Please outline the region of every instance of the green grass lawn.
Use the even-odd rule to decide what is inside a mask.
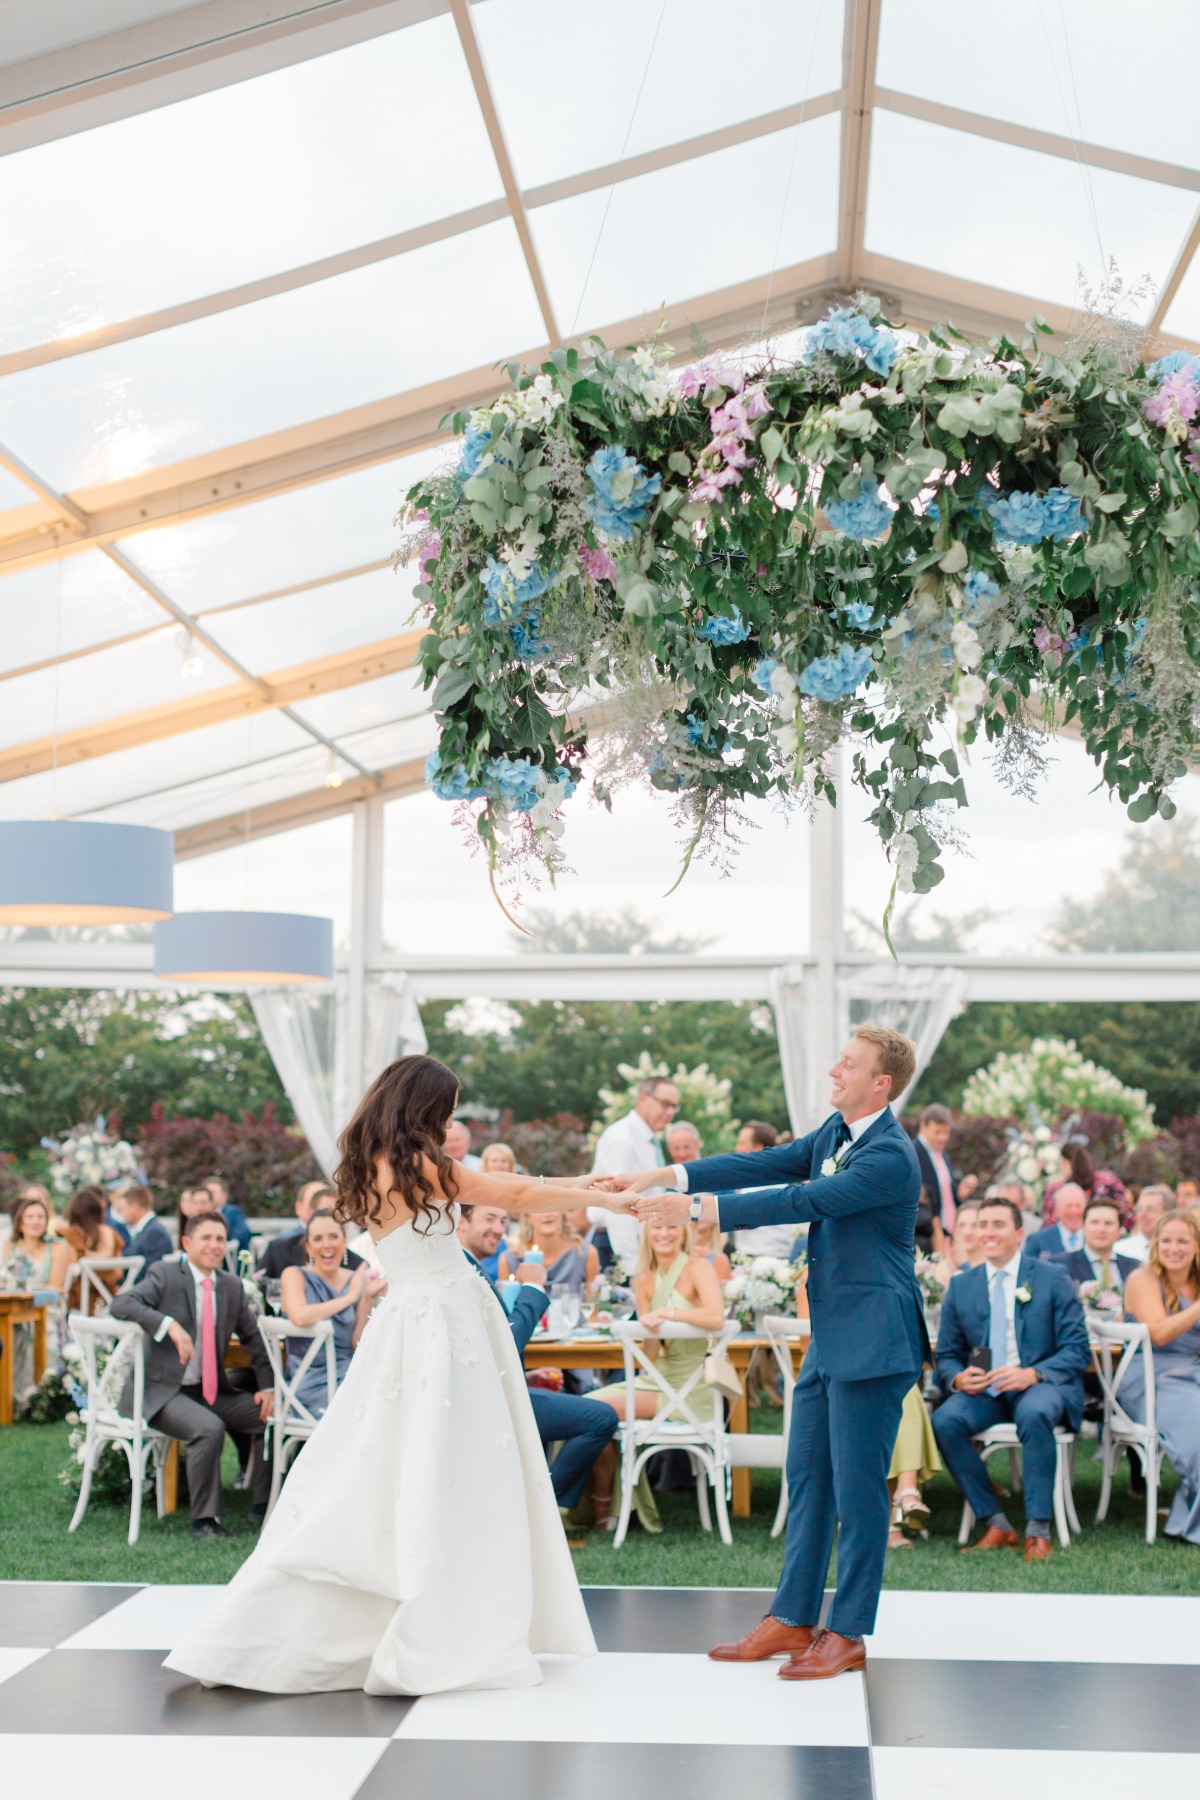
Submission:
[[[233,1535],[229,1542],[193,1542],[185,1509],[160,1524],[149,1505],[137,1546],[126,1544],[128,1509],[94,1500],[77,1533],[67,1533],[73,1503],[56,1477],[67,1456],[67,1426],[20,1425],[0,1430],[0,1579],[87,1580],[164,1583],[226,1581],[256,1541],[245,1493],[229,1493],[225,1523]],[[1067,1551],[1056,1546],[1050,1562],[1027,1568],[1017,1552],[961,1557],[955,1543],[961,1503],[948,1477],[939,1477],[927,1492],[933,1512],[930,1540],[888,1556],[887,1586],[920,1589],[1194,1595],[1200,1590],[1200,1557],[1192,1548],[1160,1541],[1151,1549],[1142,1540],[1142,1506],[1131,1499],[1122,1469],[1106,1524],[1093,1525],[1100,1478],[1090,1443],[1081,1444],[1074,1492],[1084,1532]],[[700,1532],[693,1496],[660,1496],[665,1532],[652,1539],[634,1525],[621,1552],[613,1552],[611,1536],[593,1532],[573,1557],[581,1582],[602,1585],[774,1587],[783,1547],[768,1535],[778,1496],[778,1476],[769,1471],[754,1471],[754,1516],[734,1523],[732,1549]],[[228,1487],[236,1465],[227,1444],[225,1474]],[[755,1424],[773,1424],[772,1415],[759,1414]],[[1013,1519],[1022,1518],[1018,1499]]]

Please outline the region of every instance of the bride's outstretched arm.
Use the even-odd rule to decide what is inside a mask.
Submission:
[[[464,1167],[456,1167],[457,1192],[455,1199],[465,1205],[493,1205],[511,1212],[570,1210],[579,1205],[580,1188],[590,1177],[576,1184],[571,1177],[564,1180],[503,1174],[487,1174]],[[616,1211],[630,1210],[638,1195],[605,1195],[605,1209]]]

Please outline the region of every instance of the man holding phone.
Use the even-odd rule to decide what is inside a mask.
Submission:
[[[986,1260],[953,1276],[945,1295],[938,1334],[937,1369],[939,1384],[950,1396],[933,1416],[934,1433],[947,1466],[984,1529],[972,1551],[1017,1547],[1019,1540],[971,1437],[997,1424],[1014,1422],[1022,1448],[1026,1511],[1025,1560],[1041,1560],[1050,1557],[1056,1426],[1078,1430],[1084,1403],[1083,1376],[1091,1361],[1083,1310],[1068,1274],[1058,1263],[1037,1260],[1024,1253],[1021,1211],[1010,1199],[986,1199],[978,1214],[979,1241]]]

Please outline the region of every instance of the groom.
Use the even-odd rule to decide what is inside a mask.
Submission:
[[[795,1390],[786,1468],[790,1500],[784,1568],[770,1614],[744,1638],[709,1651],[716,1661],[758,1661],[784,1654],[783,1679],[821,1679],[866,1666],[863,1636],[873,1631],[890,1522],[886,1481],[905,1396],[918,1379],[928,1348],[912,1253],[921,1182],[916,1153],[888,1103],[908,1086],[915,1069],[915,1045],[888,1027],[859,1025],[831,1071],[834,1112],[816,1131],[786,1145],[606,1179],[610,1191],[676,1186],[683,1194],[646,1194],[635,1203],[640,1218],[650,1223],[713,1220],[725,1231],[785,1222],[808,1223],[808,1291],[814,1336]],[[825,1630],[819,1622],[835,1526],[840,1527],[836,1591]],[[729,1191],[771,1186],[768,1195]]]

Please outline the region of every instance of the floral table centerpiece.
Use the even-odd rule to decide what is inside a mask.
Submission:
[[[760,1330],[762,1317],[769,1315],[797,1316],[796,1285],[800,1266],[777,1257],[736,1254],[732,1257],[733,1273],[723,1287],[727,1310],[734,1315],[744,1330]]]

